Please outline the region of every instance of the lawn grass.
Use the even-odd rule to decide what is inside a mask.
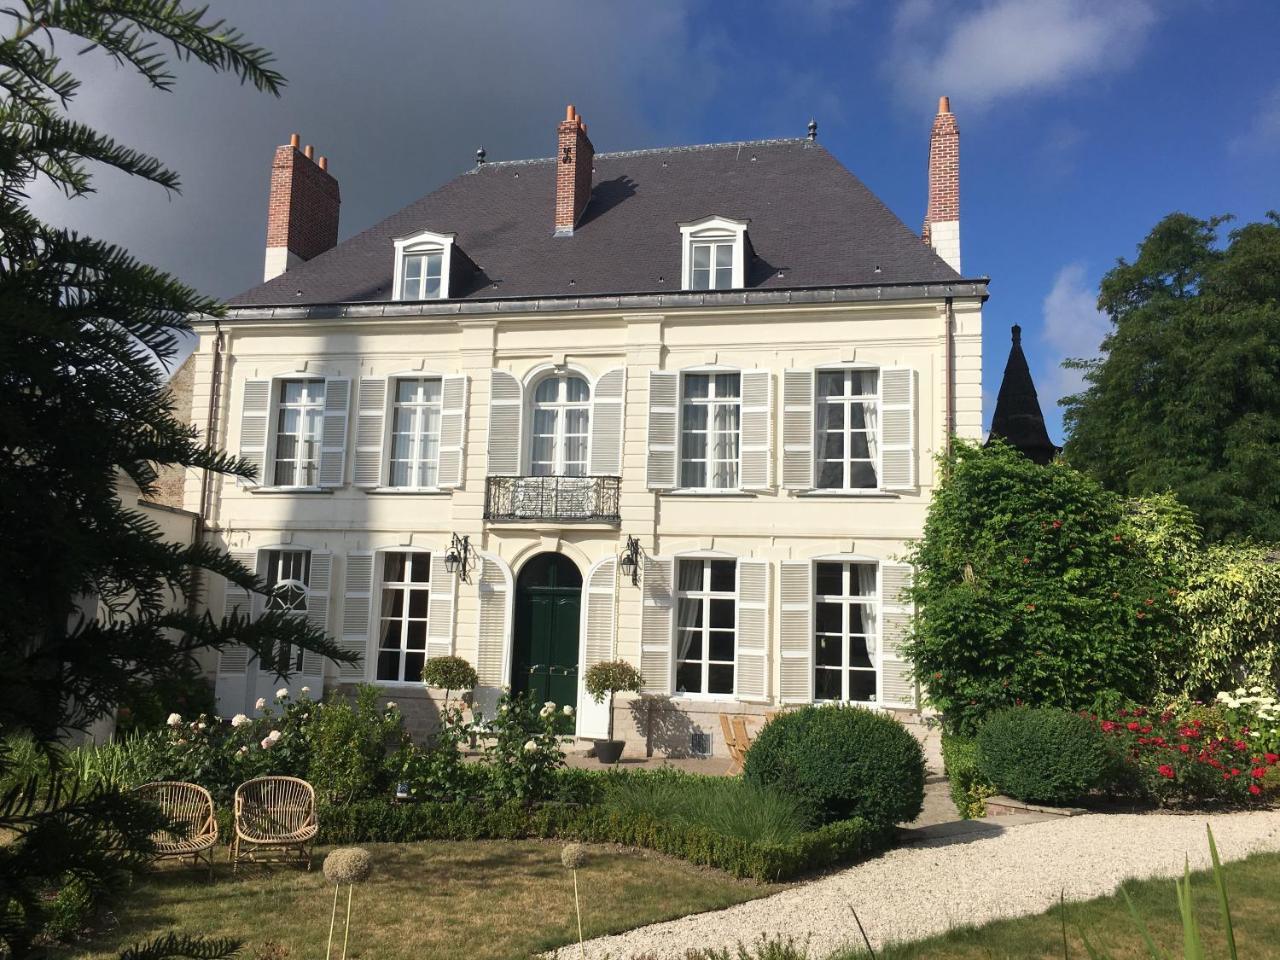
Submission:
[[[1040,915],[990,923],[979,927],[957,928],[935,938],[876,951],[880,960],[1063,960],[1062,919],[1058,907]],[[1260,854],[1224,865],[1238,955],[1249,960],[1280,960],[1280,854]],[[1066,905],[1068,957],[1083,960],[1088,956],[1080,934],[1081,928],[1095,948],[1117,960],[1145,960],[1150,956],[1119,892],[1112,896]],[[1123,886],[1161,949],[1173,957],[1182,958],[1182,928],[1172,879],[1128,880]],[[1225,937],[1211,870],[1191,875],[1196,913],[1209,957],[1226,958]],[[838,955],[830,960],[861,960],[866,955],[855,951]]]
[[[469,960],[513,960],[576,941],[572,876],[559,862],[561,843],[481,841],[365,845],[373,856],[374,872],[366,884],[356,887],[349,957],[370,960],[420,960],[465,957]],[[51,952],[57,960],[113,958],[123,946],[175,929],[192,934],[235,937],[245,941],[240,960],[313,960],[325,953],[333,894],[319,867],[327,850],[318,848],[311,873],[289,866],[241,866],[239,876],[221,859],[211,883],[206,871],[172,863],[160,866],[124,894],[114,911],[117,925],[94,937]],[[584,934],[588,938],[697,912],[723,908],[782,888],[731,879],[727,875],[642,851],[589,846],[589,862],[579,872]],[[262,946],[272,940],[288,952],[267,953]]]

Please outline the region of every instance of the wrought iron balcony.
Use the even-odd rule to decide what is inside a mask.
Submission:
[[[619,507],[621,478],[616,476],[559,477],[554,476],[489,476],[486,483],[485,516],[486,521],[546,521],[620,523]]]

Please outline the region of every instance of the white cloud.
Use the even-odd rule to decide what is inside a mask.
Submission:
[[[1231,153],[1238,155],[1266,154],[1280,149],[1280,84],[1276,84],[1269,92],[1263,100],[1248,130],[1230,141],[1229,146]]]
[[[1085,264],[1076,262],[1062,267],[1043,303],[1043,319],[1041,338],[1058,357],[1058,362],[1049,372],[1046,380],[1047,392],[1054,401],[1078,391],[1083,383],[1082,371],[1062,368],[1059,360],[1067,358],[1094,358],[1099,356],[1101,342],[1109,331],[1110,322],[1106,314],[1098,310],[1096,291],[1085,280]]]
[[[1052,92],[1080,80],[1126,67],[1137,56],[1157,16],[1149,0],[986,0],[975,8],[948,0],[910,0],[899,9],[894,25],[895,41],[887,68],[903,92],[916,99],[946,94],[966,108],[982,108],[1008,97]]]

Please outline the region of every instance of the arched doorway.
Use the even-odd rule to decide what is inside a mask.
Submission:
[[[561,707],[567,704],[577,707],[579,664],[579,638],[582,577],[574,563],[562,554],[542,553],[531,558],[522,568],[517,578],[516,589],[511,686],[513,694],[526,693],[535,701],[552,701]]]

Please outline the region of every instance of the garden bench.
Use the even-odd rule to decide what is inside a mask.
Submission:
[[[234,831],[229,858],[236,867],[241,860],[255,861],[258,851],[278,850],[285,854],[296,849],[299,861],[311,869],[311,852],[318,830],[314,788],[307,782],[298,778],[282,776],[267,776],[248,781],[237,787],[234,797]]]
[[[158,807],[172,825],[161,829],[152,834],[151,838],[155,848],[155,859],[192,857],[193,865],[203,858],[208,864],[211,878],[213,873],[213,849],[218,839],[218,828],[212,796],[206,789],[194,783],[166,781],[147,783],[136,789],[135,794],[141,799]]]

